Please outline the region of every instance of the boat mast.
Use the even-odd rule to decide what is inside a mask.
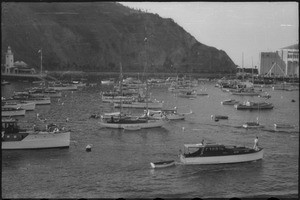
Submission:
[[[244,82],[244,54],[242,51],[242,82]]]
[[[40,65],[40,69],[41,67],[40,72],[41,77],[42,75],[42,48],[37,52],[41,54],[40,60],[41,58]]]
[[[252,84],[254,84],[253,69],[253,56],[252,59]]]
[[[146,73],[145,77],[146,75],[146,111],[148,117],[148,78]],[[146,71],[148,63],[147,62],[147,38],[146,36],[144,40],[145,44],[145,70],[147,74],[147,71]]]
[[[147,118],[148,116],[148,78],[146,73],[147,73],[148,58],[147,55],[147,45],[148,41],[147,34],[147,29],[146,24],[144,24],[145,30],[145,35],[146,35],[144,40],[145,56],[145,64],[144,71],[146,79],[146,108]]]
[[[122,99],[123,95],[122,86],[123,79],[122,68],[122,64],[120,61],[120,76],[119,80],[120,78],[119,83],[120,91],[121,95],[120,102],[120,116],[121,118],[122,108]]]

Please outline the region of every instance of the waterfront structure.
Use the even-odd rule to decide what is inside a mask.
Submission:
[[[288,76],[294,76],[299,77],[299,45],[297,44],[289,46],[280,49],[279,53],[278,51],[280,57],[283,61],[285,65],[285,75]]]
[[[1,65],[1,77],[4,78],[30,78],[41,79],[47,75],[40,74],[37,74],[35,69],[33,68],[28,67],[28,66],[25,62],[21,61],[18,61],[14,62],[14,55],[12,51],[10,46],[8,46],[8,49],[5,55],[5,64],[3,65]]]
[[[259,73],[260,75],[273,76],[284,76],[295,77],[299,77],[299,50],[298,43],[294,45],[288,46],[280,49],[279,51],[273,52],[261,52],[260,55],[260,60]]]
[[[27,64],[26,63],[22,61],[18,61],[14,62],[14,55],[9,45],[7,52],[5,56],[5,63],[4,67],[2,71],[2,73],[7,74],[35,74],[36,72],[34,68],[29,68]]]

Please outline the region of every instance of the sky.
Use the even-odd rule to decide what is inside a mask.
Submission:
[[[122,4],[131,8],[140,9],[149,13],[154,13],[163,18],[172,18],[176,23],[182,27],[198,41],[206,45],[225,51],[235,64],[241,66],[248,68],[254,66],[259,66],[259,56],[260,52],[274,52],[284,47],[299,43],[299,34],[298,2],[119,2]]]

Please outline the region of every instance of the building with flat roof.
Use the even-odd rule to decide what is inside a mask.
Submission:
[[[289,46],[280,49],[279,53],[278,51],[280,57],[284,63],[285,65],[285,75],[288,76],[294,76],[299,77],[299,45],[297,44]]]
[[[295,77],[299,77],[299,49],[298,44],[297,44],[282,48],[278,51],[274,52],[261,52],[260,55],[260,65],[258,71],[260,75],[271,76],[282,76]]]

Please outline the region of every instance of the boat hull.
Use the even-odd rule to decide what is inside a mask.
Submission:
[[[20,108],[26,110],[26,111],[30,111],[35,110],[35,104],[36,106],[35,102],[19,103],[8,103],[10,102],[6,103],[3,107],[5,108],[5,107]]]
[[[24,116],[26,112],[26,110],[22,109],[18,110],[8,111],[2,111],[1,114],[2,117],[17,116]]]
[[[58,98],[62,97],[62,93],[60,92],[57,92],[53,93],[33,93],[30,95],[35,96],[37,97],[42,95],[46,97],[57,98]]]
[[[253,129],[262,128],[265,126],[261,125],[255,126],[250,126],[246,124],[242,125],[243,128],[248,129]]]
[[[262,159],[263,157],[264,150],[262,149],[261,149],[258,151],[253,153],[234,155],[217,156],[197,157],[186,157],[182,155],[180,155],[180,161],[184,164],[190,165],[197,164],[220,164],[235,163],[248,162]]]
[[[164,168],[168,167],[175,166],[175,161],[173,160],[171,161],[167,161],[152,163],[151,161],[150,166],[153,168]]]
[[[22,140],[20,141],[2,141],[2,149],[5,150],[29,149],[34,149],[53,148],[58,148],[69,147],[70,143],[70,132],[56,133],[42,132],[36,133],[32,132]]]
[[[231,92],[232,95],[245,96],[258,96],[261,94],[259,93],[243,93],[235,92]]]
[[[188,95],[182,94],[178,94],[178,97],[185,98],[194,98],[192,99],[197,98],[197,95],[196,94]]]
[[[263,110],[272,109],[275,107],[272,105],[256,106],[250,106],[239,104],[235,104],[234,107],[238,110]]]
[[[102,102],[113,103],[117,103],[122,101],[123,102],[131,102],[133,101],[133,97],[129,97],[119,96],[112,97],[102,96]]]
[[[36,99],[28,100],[22,100],[27,103],[31,102],[35,102],[36,105],[47,105],[51,104],[51,102],[50,98],[46,98],[48,99],[44,99],[34,100]]]
[[[275,129],[294,129],[295,127],[295,126],[287,124],[274,124]]]
[[[102,126],[108,128],[118,129],[135,130],[143,129],[147,128],[151,128],[162,127],[165,123],[165,121],[161,120],[149,120],[148,122],[144,123],[132,123],[128,124],[116,123],[109,123],[101,121],[98,123]]]
[[[134,102],[130,104],[122,103],[122,107],[125,108],[143,108],[143,109],[147,108],[147,107],[146,103],[136,103]],[[163,107],[163,103],[148,103],[148,108],[151,109],[161,109]],[[119,103],[114,103],[114,106],[115,108],[119,108],[121,104]]]
[[[69,86],[61,86],[63,87],[57,86],[51,86],[50,88],[50,86],[47,88],[59,91],[74,91],[78,89],[78,86],[76,85],[73,85]]]

